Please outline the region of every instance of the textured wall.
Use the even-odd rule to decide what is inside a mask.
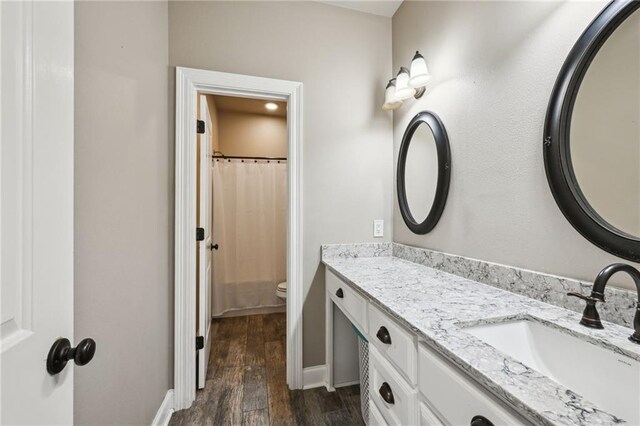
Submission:
[[[409,2],[403,3],[393,18],[393,69],[408,65],[416,49],[424,54],[435,81],[424,97],[418,101],[412,100],[394,114],[394,150],[396,158],[404,127],[417,112],[427,109],[436,112],[444,122],[450,139],[452,155],[451,185],[447,205],[439,223],[431,233],[423,236],[413,235],[405,225],[395,203],[394,224],[394,241],[519,267],[591,281],[601,268],[620,259],[608,254],[587,241],[567,222],[553,199],[545,175],[542,153],[542,132],[547,104],[554,81],[569,51],[581,33],[604,6],[605,2]],[[618,285],[634,288],[628,277],[618,277]]]
[[[173,159],[173,145],[168,137],[168,7],[166,2],[76,2],[75,10],[75,340],[90,336],[97,341],[97,352],[91,364],[75,370],[75,424],[150,424],[173,380]]]
[[[170,66],[182,66],[297,81],[304,83],[303,198],[303,256],[305,305],[304,310],[304,366],[324,364],[324,269],[320,264],[320,244],[372,240],[372,220],[385,219],[387,226],[391,221],[393,197],[391,176],[392,164],[392,129],[390,116],[379,109],[384,86],[391,73],[391,23],[389,19],[313,2],[171,2],[169,8]],[[384,239],[389,240],[390,234],[388,226]]]

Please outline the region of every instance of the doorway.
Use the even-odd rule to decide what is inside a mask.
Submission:
[[[213,125],[212,138],[213,156],[209,166],[212,173],[213,200],[212,233],[218,248],[214,251],[212,283],[212,316],[216,318],[247,315],[285,312],[286,299],[287,169],[287,103],[245,98],[214,95],[207,95],[206,100]]]
[[[286,314],[286,383],[290,389],[300,389],[302,385],[302,234],[301,230],[302,206],[302,83],[184,68],[176,68],[176,200],[175,273],[175,368],[173,404],[176,410],[188,408],[195,399],[196,377],[197,318],[201,304],[197,303],[197,277],[203,269],[199,259],[203,259],[194,248],[194,239],[199,237],[197,228],[198,214],[198,163],[198,150],[193,149],[198,138],[199,96],[218,96],[253,99],[268,102],[286,104],[287,137],[286,176],[287,199],[286,218],[286,273],[287,291]],[[209,246],[214,246],[216,242],[212,239]]]
[[[282,319],[278,322],[284,339],[286,332],[287,244],[287,165],[288,139],[286,102],[198,93],[198,101],[196,207],[196,218],[199,234],[196,244],[196,281],[197,389],[205,388],[211,353],[215,353],[220,337],[212,323],[212,319],[263,314],[271,314]]]

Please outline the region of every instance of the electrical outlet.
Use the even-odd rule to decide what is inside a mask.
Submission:
[[[384,235],[384,220],[374,220],[374,237],[383,237]]]

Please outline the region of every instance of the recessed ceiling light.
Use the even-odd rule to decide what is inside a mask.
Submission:
[[[268,110],[273,111],[278,109],[278,105],[277,104],[272,102],[269,102],[265,104],[265,108]]]

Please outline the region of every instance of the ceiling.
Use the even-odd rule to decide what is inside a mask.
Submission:
[[[400,6],[403,0],[382,0],[378,1],[362,0],[345,0],[339,1],[317,0],[323,3],[359,11],[372,14],[391,18]]]
[[[268,115],[286,117],[287,109],[286,102],[276,101],[271,101],[256,99],[226,96],[214,95],[215,104],[218,110],[222,112],[227,112],[246,113]],[[264,104],[272,102],[278,105],[278,109],[274,111],[267,110]]]

